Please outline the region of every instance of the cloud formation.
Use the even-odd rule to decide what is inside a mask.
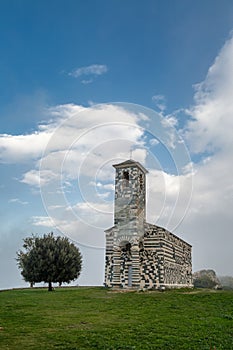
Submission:
[[[0,134],[0,163],[21,163],[41,157],[45,146],[51,137],[51,133],[47,131],[39,131],[34,133],[26,135],[16,135]]]
[[[114,170],[112,165],[129,158],[133,148],[132,157],[146,166],[151,165],[152,169],[150,175],[151,193],[154,193],[154,189],[161,185],[159,197],[156,192],[157,212],[149,216],[153,221],[161,220],[161,214],[166,209],[165,221],[168,226],[172,216],[177,218],[170,225],[176,225],[179,220],[177,215],[174,216],[174,204],[179,203],[181,216],[187,204],[179,202],[181,189],[174,184],[179,182],[179,176],[183,171],[183,167],[190,161],[187,155],[182,159],[182,153],[185,149],[181,143],[177,142],[177,137],[171,117],[162,117],[154,111],[152,119],[148,117],[151,111],[139,106],[128,104],[102,105],[85,108],[71,104],[52,107],[47,110],[51,117],[51,122],[39,126],[37,131],[29,135],[22,135],[17,140],[17,144],[11,152],[13,135],[2,135],[0,143],[4,144],[4,151],[0,152],[1,157],[7,154],[6,160],[10,163],[21,162],[21,158],[28,162],[28,169],[19,177],[20,182],[34,188],[40,189],[46,211],[56,227],[63,232],[71,234],[74,239],[74,233],[79,242],[82,236],[84,244],[95,245],[103,241],[103,230],[112,225],[113,216],[114,180]],[[175,163],[177,168],[176,182],[174,176],[163,169],[161,154],[156,152],[156,147],[161,147],[162,145]],[[34,215],[33,225],[45,227],[48,219]],[[34,146],[30,150],[28,138]],[[150,147],[155,148],[155,155],[150,151]],[[164,204],[164,197],[171,198]],[[153,207],[155,202],[153,200],[148,203]],[[101,232],[101,240],[96,232]],[[190,191],[186,191],[187,197],[190,195]],[[147,158],[151,154],[152,159]],[[87,230],[89,234],[83,234]],[[157,169],[155,173],[152,168]],[[51,225],[47,225],[49,230]]]
[[[86,79],[87,78],[81,80],[82,83],[85,84],[89,84],[93,82],[93,78],[104,74],[108,71],[108,67],[104,64],[92,64],[92,65],[80,67],[76,69],[69,73],[67,74],[75,78],[83,77],[84,76],[88,78]]]
[[[195,96],[194,94],[195,104],[188,112],[192,117],[188,124],[186,133],[187,141],[188,139],[193,152],[200,152],[227,151],[227,147],[233,147],[233,141],[232,135],[233,125],[233,104],[232,100],[233,82],[233,39],[232,35],[220,51],[213,64],[209,69],[205,80],[195,86]]]
[[[158,109],[162,112],[166,110],[166,99],[164,95],[158,94],[159,95],[154,95],[152,96],[152,100],[155,104]]]
[[[225,44],[212,65],[209,70],[205,80],[196,86],[195,101],[195,105],[188,111],[192,118],[188,124],[185,132],[185,136],[191,150],[195,153],[199,152],[204,155],[203,160],[196,165],[196,173],[195,180],[201,190],[198,196],[194,195],[194,199],[201,198],[200,208],[206,212],[215,207],[220,212],[225,211],[225,213],[229,212],[229,203],[233,198],[233,192],[232,179],[231,175],[233,170],[232,156],[233,144],[232,132],[233,128],[233,102],[232,98],[233,84],[233,38],[231,37]],[[219,201],[220,197],[223,200]]]
[[[199,268],[204,267],[211,267],[216,269],[218,273],[232,274],[232,255],[229,250],[229,246],[233,245],[232,229],[233,186],[232,182],[233,164],[232,160],[233,144],[232,132],[233,128],[233,101],[232,97],[233,85],[233,37],[231,36],[220,51],[214,62],[210,68],[204,81],[195,86],[194,104],[187,112],[191,117],[184,131],[184,136],[191,152],[196,155],[199,154],[201,160],[194,164],[194,168],[195,174],[194,178],[192,198],[190,209],[183,226],[183,229],[189,231],[192,235],[193,242],[196,247],[196,254],[199,262],[195,261]]]
[[[29,203],[27,201],[23,201],[18,198],[13,198],[7,201],[10,203],[16,203],[22,205],[26,205]]]

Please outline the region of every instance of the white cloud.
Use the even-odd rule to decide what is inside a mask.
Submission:
[[[232,192],[232,179],[233,165],[232,161],[233,143],[232,131],[233,129],[233,101],[232,97],[233,85],[233,38],[230,38],[226,43],[210,68],[205,80],[196,87],[195,104],[189,111],[193,118],[188,124],[185,136],[191,148],[195,152],[199,152],[203,153],[208,152],[211,156],[207,155],[202,162],[197,165],[195,178],[196,188],[194,195],[198,194],[196,199],[200,197],[201,207],[205,207],[205,211],[216,206],[220,212],[224,209],[227,213],[229,209],[229,202],[225,200],[220,200],[220,198],[233,197],[228,195]]]
[[[48,108],[48,114],[49,114],[54,117],[56,117],[56,120],[55,127],[60,125],[61,122],[62,124],[62,121],[72,117],[76,115],[78,113],[85,110],[85,107],[78,105],[77,105],[70,103],[71,104],[66,104],[53,106]],[[48,124],[48,127],[50,127],[50,124]]]
[[[7,202],[12,203],[17,203],[22,205],[26,205],[29,203],[27,201],[23,201],[18,198],[13,198],[11,199]]]
[[[65,207],[61,205],[58,205],[54,204],[56,205],[52,205],[48,208],[52,210],[61,209],[65,210]]]
[[[0,134],[0,163],[22,163],[32,161],[41,158],[46,147],[51,138],[64,121],[70,119],[78,113],[85,110],[84,107],[71,104],[67,104],[48,108],[46,113],[52,118],[46,123],[38,125],[38,130],[30,134],[22,135],[18,135]],[[68,145],[71,143],[67,143],[68,139],[72,133],[71,129],[65,126],[64,127],[60,140],[56,144],[50,143],[51,151],[62,149]],[[65,138],[66,143],[62,142]]]
[[[166,110],[166,101],[165,96],[158,94],[160,95],[156,95],[152,96],[152,100],[155,104],[158,109],[162,112]]]
[[[66,180],[77,178],[79,174],[95,178],[98,171],[98,178],[107,179],[112,171],[107,170],[106,165],[103,170],[102,164],[117,158],[125,158],[129,157],[129,149],[132,143],[136,145],[134,155],[138,156],[140,161],[145,160],[145,150],[140,150],[136,148],[143,146],[142,136],[144,131],[137,125],[137,115],[129,112],[117,106],[105,105],[106,106],[91,107],[80,112],[65,120],[54,132],[46,148],[44,156],[41,163],[41,170],[51,170],[61,176],[67,176]]]
[[[100,107],[93,107],[86,109],[80,106],[70,104],[57,106],[48,109],[48,112],[53,118],[50,123],[38,125],[38,131],[27,135],[10,135],[6,134],[0,135],[0,161],[10,163],[19,163],[26,162],[41,158],[46,147],[47,154],[53,152],[58,155],[60,151],[60,157],[64,157],[64,153],[74,146],[71,144],[74,143],[77,150],[84,156],[93,147],[97,144],[103,141],[107,142],[112,140],[121,138],[132,142],[140,138],[143,132],[137,126],[135,114],[125,111],[119,107],[115,106],[107,105]]]
[[[30,170],[24,174],[22,179],[20,181],[31,186],[39,187],[43,186],[48,183],[55,180],[57,176],[53,171],[49,170]]]
[[[194,152],[215,151],[219,149],[223,149],[233,146],[232,129],[233,131],[233,105],[232,101],[233,81],[233,38],[231,37],[225,44],[212,65],[209,70],[205,80],[196,86],[195,101],[195,105],[189,110],[189,114],[194,118],[188,123],[188,127],[186,133],[186,137]]]
[[[164,116],[162,119],[162,124],[164,127],[168,127],[166,126],[171,127],[169,126],[173,127],[176,126],[178,122],[176,117],[173,115],[167,115],[169,116]]]
[[[185,174],[178,174],[176,175],[167,173],[163,170],[150,169],[147,178],[147,217],[148,221],[165,227],[171,230],[172,232],[177,229],[184,218],[188,209],[192,195],[192,172],[188,172]]]
[[[51,218],[52,217],[42,216],[33,216],[32,219],[32,224],[35,226],[40,226],[50,228],[55,227],[55,223],[54,222]]]
[[[105,203],[89,202],[80,202],[73,206],[72,210],[77,210],[79,214],[80,212],[80,211],[89,217],[90,215],[94,213],[99,215],[105,213],[110,214],[108,213],[112,214],[113,210],[113,203],[109,203],[103,202]],[[94,219],[99,221],[98,217],[97,217]]]
[[[103,64],[92,64],[92,65],[81,67],[76,69],[69,73],[70,76],[77,78],[81,76],[98,76],[103,74],[107,72],[108,70],[107,66]],[[84,81],[88,81],[90,80],[86,80]]]
[[[105,192],[103,193],[99,193],[100,198],[105,199],[109,198],[111,194],[111,192]]]
[[[0,135],[0,162],[5,163],[12,163],[14,162],[19,163],[26,162],[33,159],[41,157],[45,146],[51,136],[51,134],[45,131],[46,132],[36,132],[32,134],[26,135],[10,135],[4,134]]]
[[[106,184],[102,184],[98,182],[96,186],[101,188],[102,189],[110,190],[113,191],[114,190],[114,186],[113,183]]]
[[[82,82],[81,83],[85,85],[91,84],[93,81],[93,79],[84,79],[80,81]]]
[[[151,139],[149,142],[151,143],[149,144],[153,146],[159,144],[159,141],[155,138]]]
[[[192,118],[189,122],[185,131],[185,137],[192,152],[202,154],[202,160],[194,165],[195,169],[194,183],[191,206],[188,214],[180,229],[189,231],[193,241],[194,247],[194,261],[197,269],[205,266],[215,268],[218,273],[233,274],[232,265],[232,254],[228,248],[233,245],[232,228],[233,188],[232,182],[233,164],[232,160],[233,146],[233,139],[232,135],[233,125],[233,101],[232,97],[233,85],[233,37],[230,37],[221,50],[210,68],[204,81],[195,86],[195,93],[194,106],[187,111]]]

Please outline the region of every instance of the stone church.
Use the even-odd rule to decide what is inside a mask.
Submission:
[[[114,288],[153,289],[157,289],[187,287],[192,287],[192,274],[191,245],[170,232],[166,229],[146,222],[146,175],[148,171],[139,163],[130,159],[122,163],[113,165],[116,170],[115,181],[115,196],[114,219],[114,226],[106,230],[105,286]]]

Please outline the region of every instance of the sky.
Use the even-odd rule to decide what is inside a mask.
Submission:
[[[85,285],[102,285],[104,280],[105,230],[113,225],[114,171],[112,165],[132,157],[148,169],[147,182],[147,221],[165,227],[191,244],[193,248],[193,271],[208,268],[214,269],[218,275],[233,275],[232,230],[233,184],[232,180],[233,122],[233,4],[231,0],[164,0],[90,1],[60,0],[56,1],[2,0],[0,4],[0,41],[1,45],[0,66],[0,215],[1,219],[0,240],[0,289],[26,286],[16,264],[16,253],[22,246],[24,238],[33,234],[53,233],[67,236],[79,247],[83,257],[83,270],[76,284]]]

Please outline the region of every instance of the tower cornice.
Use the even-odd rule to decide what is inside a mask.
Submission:
[[[144,174],[148,173],[148,170],[143,167],[140,163],[131,159],[130,159],[128,160],[127,160],[123,162],[118,164],[114,164],[113,167],[116,169],[121,168],[125,168],[135,166],[137,166]]]

